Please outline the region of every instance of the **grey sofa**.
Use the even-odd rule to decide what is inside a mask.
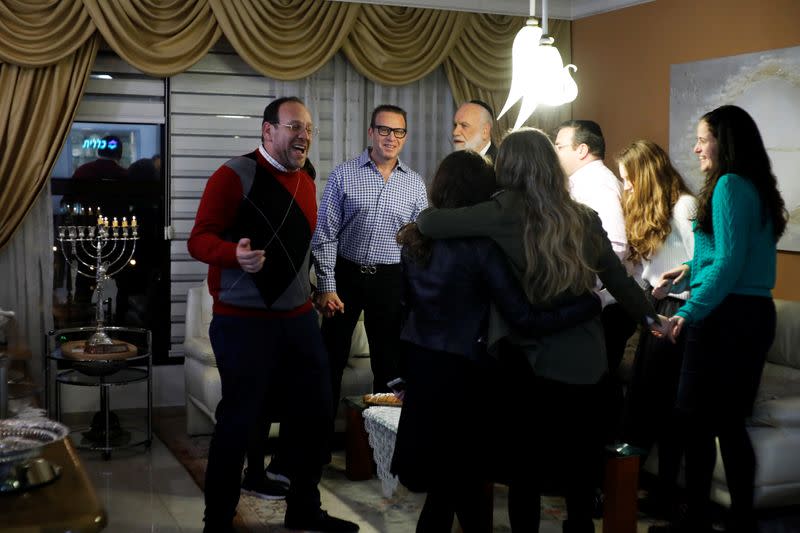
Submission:
[[[184,367],[187,420],[187,434],[192,435],[208,434],[212,433],[215,421],[214,415],[216,407],[221,397],[220,379],[208,334],[208,329],[212,315],[212,300],[205,280],[202,285],[190,288],[187,297],[185,340],[183,344],[185,355]],[[353,395],[361,395],[371,392],[373,378],[370,366],[368,345],[363,325],[363,321],[359,321],[354,332],[350,356],[342,380],[342,397]],[[344,431],[345,423],[345,415],[344,406],[340,404],[335,423],[336,432]],[[273,436],[277,434],[277,424],[272,424],[269,433]]]

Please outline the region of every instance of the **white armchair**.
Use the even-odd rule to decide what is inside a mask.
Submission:
[[[191,435],[210,434],[214,429],[216,407],[221,397],[221,388],[220,379],[208,333],[212,315],[212,299],[205,280],[202,285],[189,289],[187,299],[184,346],[185,358],[184,366],[187,420],[187,433]],[[373,377],[370,366],[368,345],[362,319],[354,330],[350,356],[343,374],[341,396],[362,395],[371,392]],[[340,404],[335,423],[336,432],[344,431],[345,423],[345,413],[344,406]],[[270,436],[277,435],[277,424],[271,424]]]

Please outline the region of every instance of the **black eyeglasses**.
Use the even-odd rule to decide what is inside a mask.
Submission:
[[[298,122],[286,124],[275,122],[270,123],[277,126],[282,126],[290,130],[290,132],[294,134],[298,133],[304,128],[306,132],[309,136],[314,136],[319,134],[319,129],[311,124],[306,124]]]
[[[383,136],[387,136],[391,133],[394,133],[395,138],[400,139],[404,138],[408,131],[404,128],[391,128],[387,126],[380,125],[377,125],[372,128],[377,131],[379,135]]]

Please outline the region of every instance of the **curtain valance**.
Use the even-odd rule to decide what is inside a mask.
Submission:
[[[415,82],[443,64],[456,102],[481,97],[498,110],[511,79],[511,43],[526,18],[321,0],[0,0],[0,205],[0,249],[7,242],[31,206],[52,169],[84,91],[101,39],[130,65],[153,77],[168,77],[182,72],[204,57],[223,34],[239,56],[255,70],[271,78],[287,80],[302,79],[324,66],[339,49],[362,75],[380,84],[397,85]],[[566,61],[570,59],[570,23],[553,20],[549,26]]]
[[[526,17],[521,17],[319,0],[0,0],[0,62],[31,68],[52,65],[72,54],[98,32],[112,49],[134,67],[152,76],[165,77],[180,73],[203,57],[223,34],[239,55],[258,72],[275,79],[290,80],[303,78],[322,67],[340,48],[362,75],[380,83],[396,85],[415,82],[446,60],[472,84],[492,91],[507,88],[510,77],[511,44],[516,33],[524,24]],[[564,57],[569,58],[569,22],[552,20],[550,29]]]

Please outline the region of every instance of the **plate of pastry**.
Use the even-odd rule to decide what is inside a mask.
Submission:
[[[391,406],[402,407],[402,401],[393,393],[389,392],[387,393],[380,393],[366,394],[363,396],[363,400],[366,405],[377,406]]]

